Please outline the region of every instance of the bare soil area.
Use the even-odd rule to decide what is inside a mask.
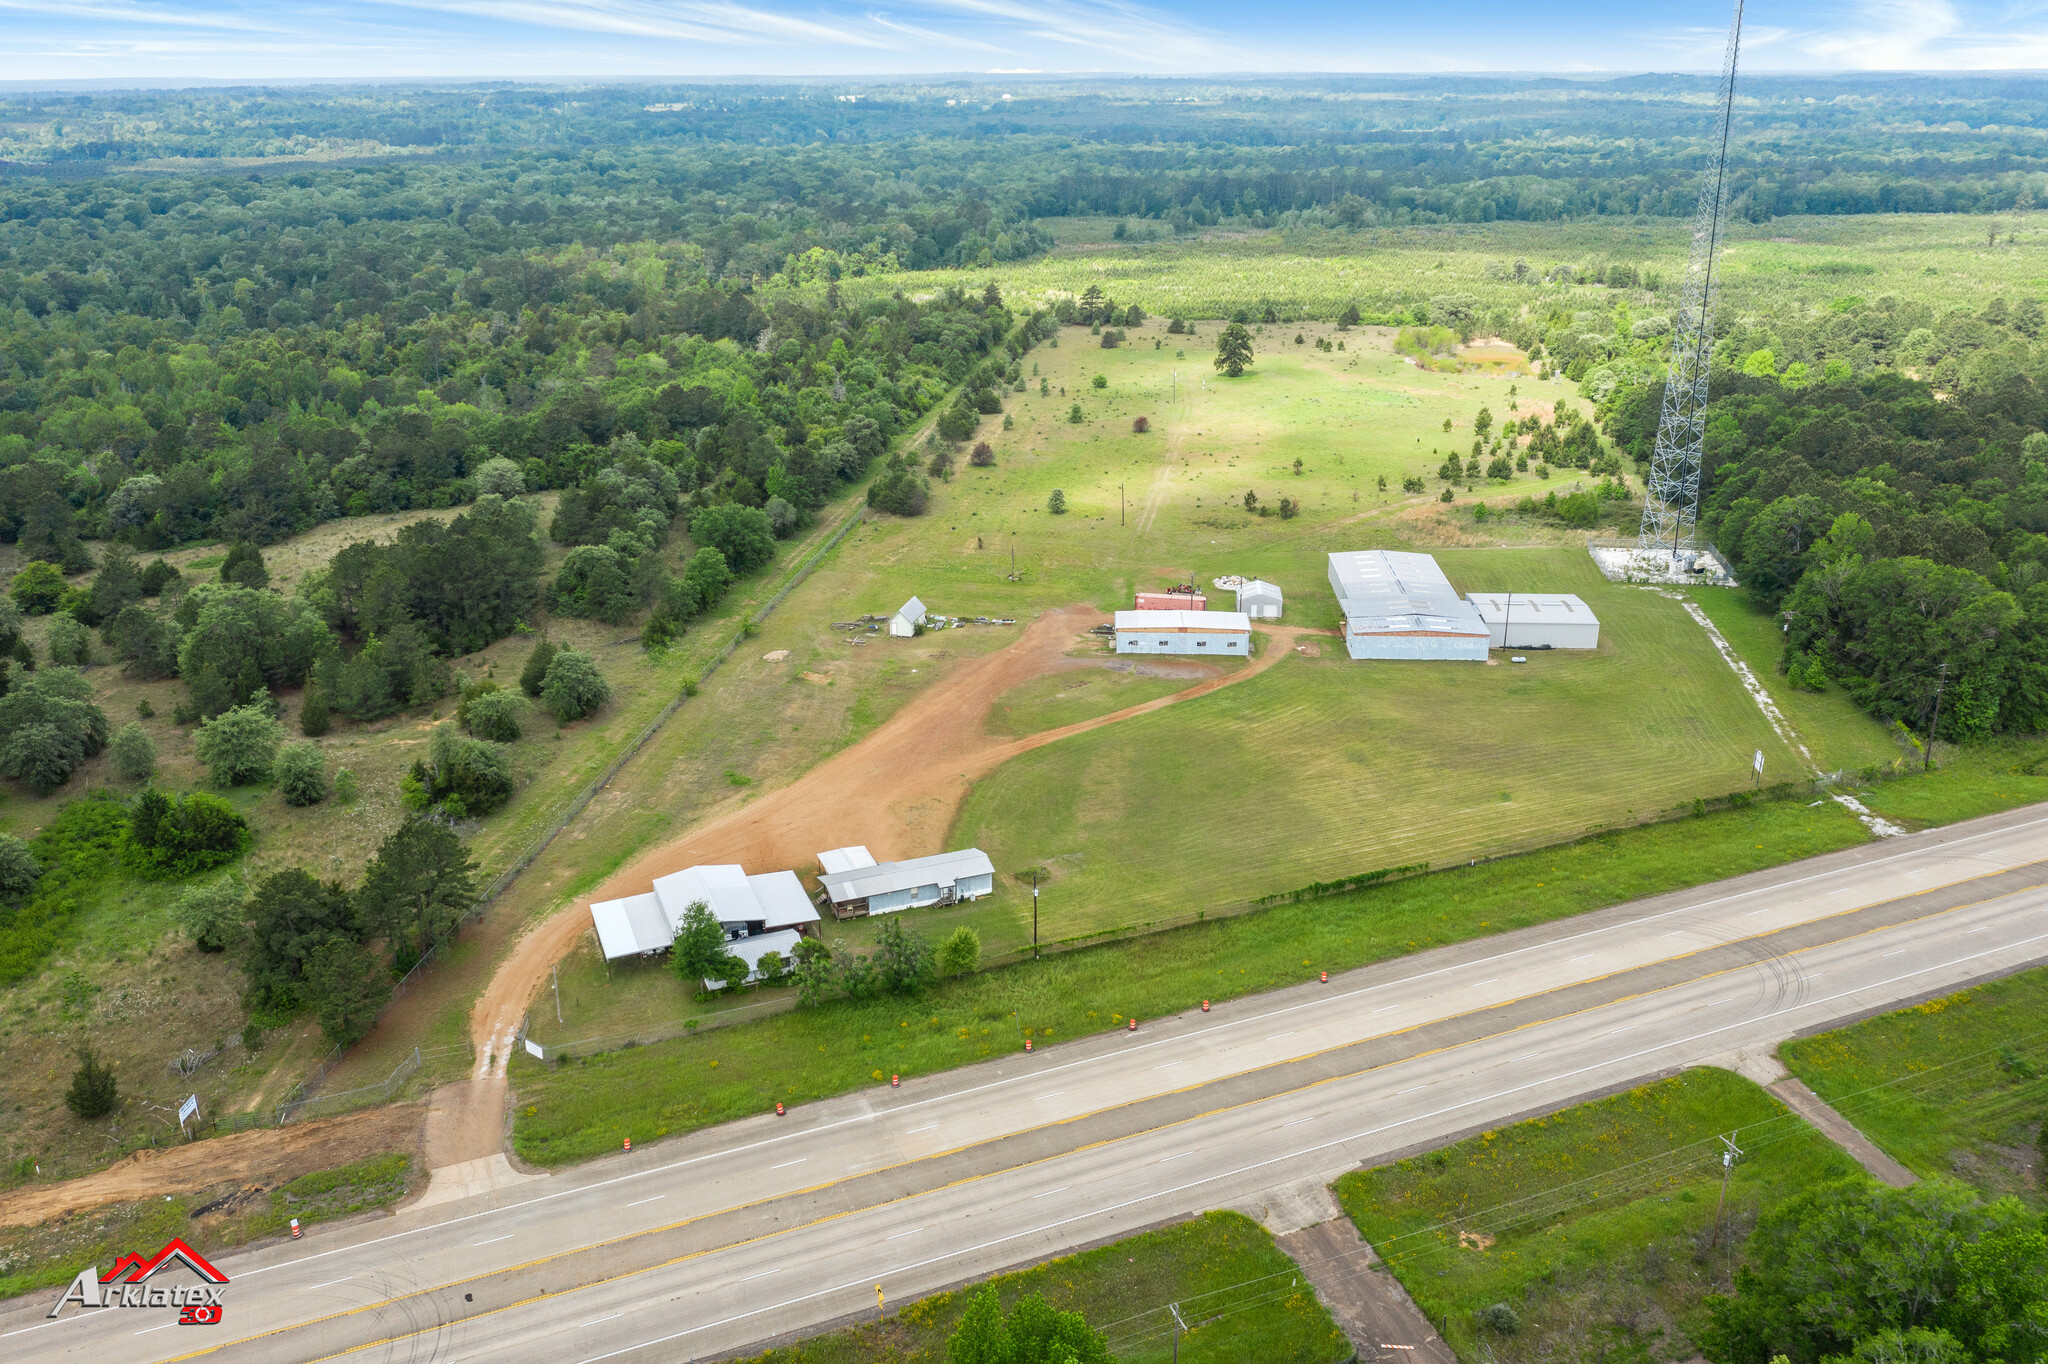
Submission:
[[[0,1195],[0,1227],[34,1226],[98,1206],[200,1191],[235,1182],[272,1187],[311,1172],[335,1168],[394,1150],[420,1155],[426,1108],[422,1104],[405,1104],[368,1109],[334,1118],[273,1129],[257,1129],[164,1149],[140,1151],[93,1175],[60,1183],[19,1188]]]
[[[1271,642],[1241,670],[1200,680],[1184,690],[1102,716],[1015,739],[992,736],[985,730],[985,718],[1001,696],[1020,684],[1050,672],[1104,666],[1098,658],[1069,656],[1077,643],[1092,644],[1089,628],[1108,619],[1093,607],[1075,606],[1042,614],[1015,644],[961,666],[908,703],[867,738],[782,788],[642,854],[595,889],[530,929],[500,966],[472,1010],[472,1032],[479,1057],[493,1054],[501,1074],[521,1017],[553,964],[569,953],[589,926],[589,903],[643,892],[655,877],[701,862],[738,862],[752,869],[805,868],[825,849],[862,843],[882,861],[936,853],[972,783],[1011,757],[1066,737],[1184,701],[1256,675],[1290,652],[1300,629],[1262,626]],[[480,1131],[482,1122],[467,1118],[462,1125]]]

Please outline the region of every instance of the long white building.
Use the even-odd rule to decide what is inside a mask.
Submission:
[[[895,862],[876,863],[865,847],[851,847],[820,854],[822,874],[818,879],[837,918],[843,919],[977,899],[993,890],[994,867],[987,855],[976,847]]]
[[[1328,577],[1343,616],[1346,648],[1353,659],[1388,659],[1485,661],[1491,640],[1487,626],[1474,606],[1458,594],[1431,555],[1410,552],[1375,550],[1329,553]]]
[[[1142,653],[1243,657],[1250,656],[1250,617],[1242,612],[1194,610],[1120,611],[1115,612],[1116,651],[1121,654]]]

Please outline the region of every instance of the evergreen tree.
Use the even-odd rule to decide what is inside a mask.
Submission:
[[[65,1105],[74,1115],[83,1120],[97,1119],[113,1112],[119,1103],[117,1080],[111,1068],[102,1063],[93,1049],[82,1046],[78,1053],[80,1064],[73,1076],[65,1097]]]
[[[548,668],[556,652],[556,647],[545,637],[529,652],[519,679],[519,688],[531,697],[538,698],[541,694]]]
[[[320,738],[331,730],[330,708],[325,689],[316,682],[309,682],[304,690],[299,718],[301,733],[309,738]]]
[[[382,842],[355,900],[364,924],[394,943],[406,944],[414,961],[423,955],[436,941],[452,931],[476,903],[475,865],[452,830],[434,820],[409,820]]]

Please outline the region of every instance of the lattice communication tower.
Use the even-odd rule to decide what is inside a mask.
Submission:
[[[1713,340],[1713,272],[1722,224],[1730,126],[1744,0],[1735,0],[1718,91],[1718,112],[1712,140],[1713,156],[1705,177],[1694,222],[1691,249],[1673,329],[1673,347],[1649,476],[1635,557],[1638,570],[1658,575],[1692,570],[1697,555],[1694,536],[1699,507],[1710,359]]]

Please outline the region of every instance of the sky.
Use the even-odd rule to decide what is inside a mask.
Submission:
[[[1729,0],[1686,4],[1663,0],[1583,0],[1566,4],[1503,0],[1418,5],[1405,0],[1288,0],[1284,3],[1107,0],[635,0],[0,0],[0,81],[221,79],[251,81],[357,78],[525,80],[978,73],[1622,72],[1717,69],[1729,18]],[[1744,68],[1751,71],[2012,70],[2048,68],[2048,0],[1754,0],[1745,19]]]

